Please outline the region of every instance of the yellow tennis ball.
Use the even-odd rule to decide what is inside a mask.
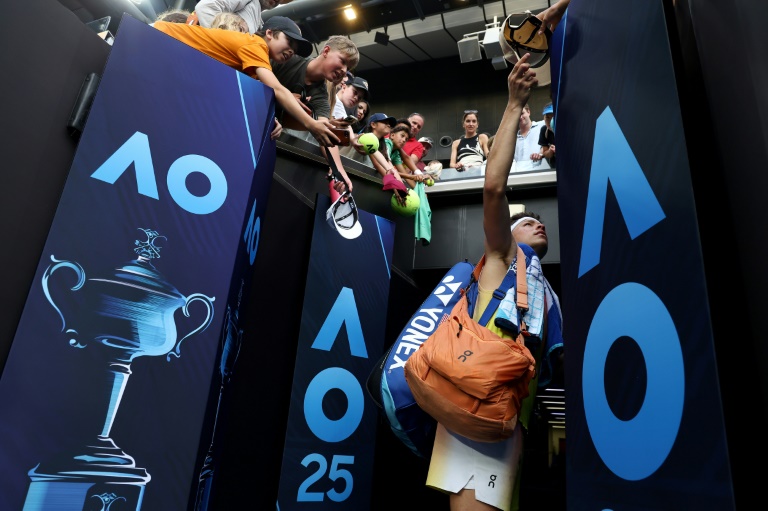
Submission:
[[[407,217],[415,215],[420,205],[420,200],[418,194],[413,189],[409,189],[405,204],[402,206],[398,203],[394,193],[391,198],[391,206],[394,211],[399,214]]]
[[[426,178],[424,182],[425,182],[426,186],[430,187],[434,185],[434,180],[430,178]]]
[[[372,133],[366,133],[359,137],[358,141],[364,148],[367,154],[372,154],[379,149],[379,141],[377,137]]]

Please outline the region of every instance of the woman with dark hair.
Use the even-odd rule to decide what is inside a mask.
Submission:
[[[356,108],[355,115],[358,120],[352,124],[352,128],[354,132],[359,134],[363,133],[366,128],[367,124],[367,120],[370,112],[370,104],[366,99],[361,99],[358,103]]]
[[[460,172],[471,166],[480,165],[485,162],[488,154],[488,135],[476,132],[479,126],[478,119],[477,110],[465,110],[463,116],[462,122],[464,130],[464,135],[452,143],[450,166]]]

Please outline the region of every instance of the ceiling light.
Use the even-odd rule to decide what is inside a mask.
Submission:
[[[344,12],[345,15],[348,20],[352,20],[356,19],[356,15],[355,11],[352,6],[353,5],[349,5],[345,7]]]

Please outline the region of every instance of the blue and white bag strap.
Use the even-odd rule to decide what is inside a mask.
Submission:
[[[515,264],[510,265],[507,272],[498,289],[495,290],[478,323],[483,326],[487,325],[493,315],[509,289],[513,287],[513,283],[516,281],[516,302],[518,313],[518,325],[523,325],[522,317],[528,309],[527,285],[525,261],[525,255],[518,245],[516,258],[518,269],[517,273],[512,269]],[[468,314],[473,315],[478,292],[479,280],[480,271],[485,261],[485,256],[484,254],[473,273],[473,283],[477,281],[477,285],[471,285],[467,295],[469,302]]]

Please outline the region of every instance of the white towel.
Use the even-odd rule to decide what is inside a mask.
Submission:
[[[547,287],[539,258],[534,255],[526,270],[526,277],[528,288],[528,311],[524,314],[523,319],[532,335],[541,336],[543,328],[545,299]],[[509,289],[500,304],[497,313],[497,317],[509,321],[517,327],[516,291],[514,287]]]

